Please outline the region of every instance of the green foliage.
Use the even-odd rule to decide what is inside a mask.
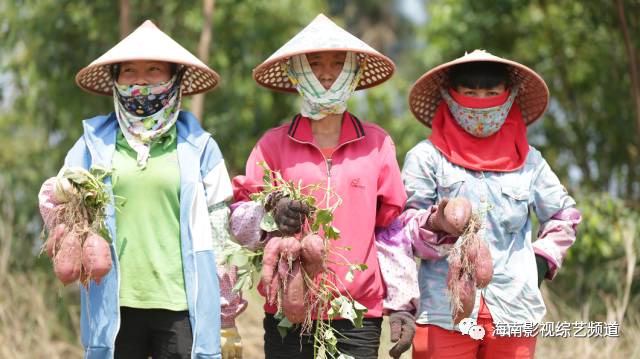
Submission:
[[[578,239],[569,251],[558,277],[550,285],[551,289],[562,293],[563,298],[574,303],[591,303],[590,314],[597,317],[603,317],[616,306],[620,306],[619,300],[623,297],[626,283],[627,270],[640,267],[640,225],[640,212],[629,207],[621,200],[602,193],[581,193],[576,197],[584,219],[578,228]],[[634,274],[635,281],[630,289],[632,294],[640,292],[640,287],[637,281],[638,275]],[[635,256],[635,263],[629,261]]]

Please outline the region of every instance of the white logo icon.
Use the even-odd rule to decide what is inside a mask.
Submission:
[[[475,319],[471,318],[465,318],[461,320],[459,324],[459,328],[462,334],[467,335],[469,334],[469,329],[474,326],[476,326],[477,322]]]
[[[469,335],[472,339],[476,340],[480,340],[484,338],[485,334],[485,329],[481,326],[477,325],[477,321],[472,318],[463,318],[458,325],[459,329],[463,335]]]
[[[483,339],[485,335],[485,331],[484,328],[478,325],[475,325],[470,328],[468,333],[471,338],[475,340],[479,340]]]

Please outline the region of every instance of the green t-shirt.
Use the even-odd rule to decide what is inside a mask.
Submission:
[[[121,132],[118,132],[115,151],[112,164],[114,170],[112,178],[114,196],[123,197],[122,201],[116,197],[116,249],[118,254],[120,269],[120,305],[135,308],[153,308],[179,311],[188,309],[187,305],[182,264],[180,234],[180,206],[179,202],[180,186],[180,178],[177,153],[176,128],[174,127],[168,133],[151,146],[148,162],[145,169],[140,169],[136,162],[137,154],[129,145]]]

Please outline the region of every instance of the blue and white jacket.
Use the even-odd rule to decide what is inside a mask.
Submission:
[[[210,134],[204,131],[194,116],[190,112],[181,111],[177,121],[177,149],[180,172],[180,231],[182,259],[186,294],[193,336],[192,358],[221,358],[220,341],[220,294],[212,232],[208,209],[232,197],[231,183],[220,150]],[[91,280],[88,290],[81,287],[81,336],[87,359],[113,358],[115,342],[120,325],[119,304],[119,282],[120,276],[116,247],[115,209],[112,201],[107,210],[106,224],[111,238],[112,269],[102,280],[100,286]],[[110,169],[116,146],[116,135],[119,129],[115,114],[99,116],[83,121],[84,133],[68,153],[65,162],[65,166],[80,166],[87,169],[96,164]],[[105,183],[110,186],[112,178],[106,177]]]

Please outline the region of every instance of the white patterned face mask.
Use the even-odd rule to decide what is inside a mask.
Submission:
[[[114,82],[113,93],[114,106],[117,120],[127,143],[137,152],[137,164],[142,170],[146,167],[152,142],[161,137],[176,123],[181,103],[181,73],[177,73],[168,82],[152,85],[121,85]],[[137,115],[134,109],[138,109],[142,116]]]
[[[503,104],[494,107],[482,108],[476,108],[466,107],[460,104],[453,99],[447,90],[441,88],[440,91],[442,97],[447,104],[455,120],[467,133],[480,138],[488,137],[498,132],[506,120],[512,105],[518,93],[518,87],[514,87],[506,100]]]
[[[319,120],[331,114],[342,114],[346,109],[346,102],[351,96],[356,87],[364,67],[358,64],[357,55],[353,52],[347,52],[342,71],[329,89],[325,89],[313,72],[305,54],[293,56],[285,64],[285,71],[296,88],[302,97],[301,115],[315,120]]]

